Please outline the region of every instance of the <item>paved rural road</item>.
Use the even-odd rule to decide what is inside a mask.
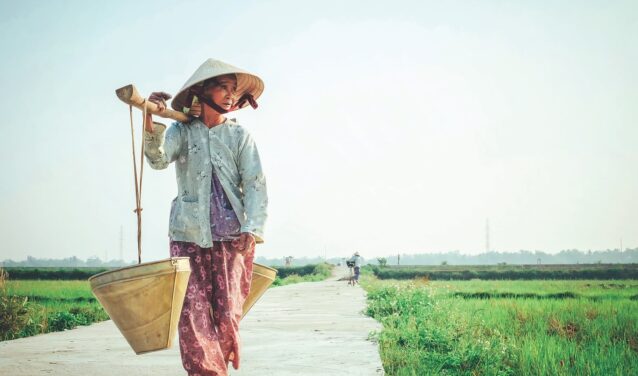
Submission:
[[[333,277],[327,281],[302,283],[269,289],[241,323],[242,359],[239,370],[230,369],[230,375],[274,375],[279,376],[296,375],[383,375],[377,343],[368,339],[369,332],[382,329],[380,324],[361,313],[365,306],[365,293],[361,287],[349,287],[346,282],[336,280],[347,273],[346,268],[337,268]],[[52,333],[10,341],[0,342],[0,375],[22,376],[33,375],[74,375],[107,376],[114,375],[167,376],[187,375],[181,365],[177,337],[171,349],[136,356],[111,320],[104,322],[63,332]]]

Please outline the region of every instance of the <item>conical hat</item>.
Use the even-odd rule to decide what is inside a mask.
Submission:
[[[210,58],[204,62],[186,82],[171,102],[171,107],[177,111],[181,111],[185,107],[190,107],[190,103],[185,103],[188,94],[188,90],[192,85],[202,84],[205,80],[219,76],[229,74],[235,74],[237,78],[237,93],[239,98],[246,93],[250,93],[255,100],[260,96],[264,89],[264,83],[259,77],[244,70],[221,61]],[[247,106],[249,102],[244,102],[240,108]]]

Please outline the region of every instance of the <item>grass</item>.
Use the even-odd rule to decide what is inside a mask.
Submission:
[[[307,265],[303,267],[297,267],[294,272],[290,273],[290,268],[283,267],[278,269],[278,273],[273,283],[273,287],[286,285],[303,282],[313,282],[325,280],[332,275],[333,265],[325,263],[312,265]],[[284,275],[283,279],[280,275]],[[300,275],[299,273],[306,273]]]
[[[607,280],[612,279],[638,279],[638,264],[569,264],[565,265],[479,265],[465,266],[461,265],[421,266],[387,266],[383,267],[375,266],[369,267],[379,279],[409,279],[426,277],[430,280],[470,280],[474,279],[511,280],[553,279],[558,280],[595,279]]]
[[[362,277],[361,285],[368,291],[367,314],[383,323],[383,330],[378,335],[380,351],[386,373],[390,375],[633,375],[638,368],[638,287],[637,280],[521,281],[431,281],[424,279],[405,281],[378,279],[368,271]]]
[[[41,280],[9,280],[4,282],[3,295],[6,299],[19,300],[26,303],[21,306],[23,319],[18,319],[19,313],[17,306],[12,309],[0,309],[0,321],[9,323],[11,316],[16,324],[3,330],[1,335],[0,340],[15,339],[55,331],[70,329],[80,325],[85,325],[109,319],[106,313],[91,293],[89,281],[69,281],[63,280],[59,281]]]
[[[8,294],[13,295],[26,296],[31,298],[35,297],[39,298],[50,299],[74,300],[78,298],[91,299],[95,299],[91,291],[90,286],[88,281],[84,280],[67,281],[67,280],[58,281],[38,280],[8,280],[6,289]]]

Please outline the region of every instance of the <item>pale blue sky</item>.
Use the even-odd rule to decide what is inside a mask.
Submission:
[[[241,110],[234,115],[255,137],[262,157],[270,195],[270,216],[266,228],[266,243],[256,249],[261,257],[347,255],[358,249],[365,256],[451,250],[477,254],[485,249],[485,218],[490,217],[492,248],[498,251],[529,250],[600,249],[638,246],[638,185],[636,145],[638,141],[638,9],[635,2],[465,1],[450,2],[290,1],[249,2],[175,1],[132,2],[38,1],[12,2],[1,0],[0,5],[0,78],[4,172],[0,186],[1,234],[4,241],[0,258],[92,256],[118,258],[120,225],[124,227],[124,258],[135,259],[135,219],[128,108],[115,97],[114,89],[132,82],[145,94],[157,89],[175,93],[205,58],[215,57],[260,74],[267,85],[258,110]],[[143,198],[144,261],[168,257],[167,227],[170,202],[177,192],[173,168],[157,172],[146,165]]]

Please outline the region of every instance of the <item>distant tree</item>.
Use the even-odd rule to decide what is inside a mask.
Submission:
[[[379,266],[384,267],[387,265],[387,259],[383,257],[379,257],[381,258],[377,258],[377,259]]]
[[[96,267],[100,266],[103,264],[102,260],[98,257],[96,256],[92,256],[87,259],[85,264],[87,265],[85,266]]]
[[[441,262],[441,265],[446,266],[444,265],[448,265],[448,262],[444,260],[444,261]]]

